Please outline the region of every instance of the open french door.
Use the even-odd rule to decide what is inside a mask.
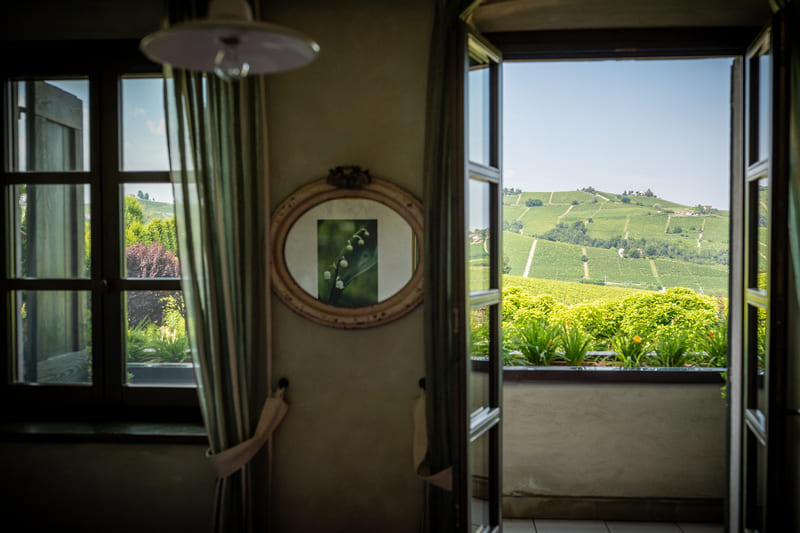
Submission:
[[[788,327],[795,327],[787,322],[789,232],[788,228],[789,140],[787,122],[789,111],[787,37],[785,12],[777,12],[770,27],[765,29],[747,51],[743,59],[742,105],[741,170],[734,173],[734,211],[741,213],[739,230],[734,229],[733,238],[741,251],[738,264],[742,274],[733,277],[738,294],[731,296],[731,373],[730,377],[731,407],[731,486],[728,525],[729,531],[768,533],[787,531],[787,513],[793,504],[785,497],[788,481],[785,465],[788,417],[787,401]],[[734,268],[738,265],[734,255]]]
[[[461,96],[463,119],[455,122],[463,127],[463,151],[458,151],[454,172],[464,178],[456,181],[456,193],[462,200],[453,236],[454,259],[460,266],[453,270],[463,277],[463,293],[457,300],[456,323],[464,325],[458,328],[456,346],[460,355],[453,390],[458,391],[453,484],[457,531],[486,533],[500,531],[502,519],[502,484],[501,480],[502,428],[501,273],[502,185],[501,162],[501,54],[479,36],[462,27],[460,34],[462,56],[458,63],[462,68],[463,90]]]

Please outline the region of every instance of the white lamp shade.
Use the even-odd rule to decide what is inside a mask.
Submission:
[[[318,44],[305,35],[285,27],[261,22],[215,19],[208,18],[182,23],[146,36],[140,43],[141,50],[150,59],[159,63],[166,63],[176,67],[205,72],[215,72],[215,56],[223,46],[225,40],[236,39],[238,56],[249,64],[249,74],[268,74],[296,69],[306,65],[314,59],[319,49]]]

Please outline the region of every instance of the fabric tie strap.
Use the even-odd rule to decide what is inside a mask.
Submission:
[[[218,478],[224,478],[238,471],[248,463],[271,437],[274,430],[283,419],[288,410],[288,405],[283,399],[285,388],[280,388],[273,397],[267,399],[262,410],[254,436],[237,445],[216,454],[209,449],[206,455],[210,460]]]
[[[444,490],[452,491],[452,467],[446,468],[432,475],[423,475],[420,470],[428,470],[428,466],[424,464],[428,449],[428,445],[426,421],[426,394],[424,389],[422,389],[418,398],[414,399],[412,404],[414,423],[414,431],[413,454],[415,472],[421,479],[438,487]]]

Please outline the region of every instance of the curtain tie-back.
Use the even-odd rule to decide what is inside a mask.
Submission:
[[[274,430],[282,420],[288,410],[288,405],[283,399],[285,388],[281,387],[277,391],[274,396],[267,399],[262,410],[254,436],[226,450],[215,454],[210,448],[206,454],[210,460],[218,478],[224,478],[238,471],[251,461],[258,452],[271,437]]]
[[[426,457],[428,449],[428,445],[426,421],[426,412],[425,389],[421,389],[420,394],[412,403],[414,423],[414,431],[413,454],[415,473],[423,480],[447,491],[452,491],[452,467],[448,467],[432,475],[425,475],[421,473]]]

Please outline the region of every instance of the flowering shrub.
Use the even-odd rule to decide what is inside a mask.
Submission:
[[[691,355],[688,351],[689,341],[689,336],[684,332],[676,333],[664,333],[657,338],[653,346],[654,352],[650,357],[651,362],[656,366],[673,367],[682,366],[688,363],[691,359]]]
[[[547,365],[559,358],[567,360],[570,365],[582,364],[588,350],[615,351],[614,361],[622,366],[639,366],[645,364],[656,366],[698,366],[727,367],[727,301],[721,298],[699,295],[688,289],[675,288],[660,292],[640,292],[613,297],[604,297],[591,301],[574,297],[570,305],[561,303],[549,294],[534,294],[522,287],[505,287],[503,291],[503,333],[506,364]],[[577,291],[583,288],[576,283]]]
[[[560,328],[549,324],[544,319],[530,319],[519,327],[512,343],[513,347],[524,356],[525,364],[537,366],[550,365],[556,358],[556,349],[558,345],[560,334]]]
[[[623,367],[629,368],[641,365],[642,359],[647,351],[648,345],[641,336],[637,335],[630,336],[623,334],[615,336],[612,340],[612,346],[615,352],[616,360],[620,362]]]
[[[126,247],[126,272],[128,278],[175,278],[180,277],[180,266],[177,258],[158,243],[150,244],[139,243]],[[145,319],[159,326],[161,325],[163,310],[162,298],[167,294],[162,291],[148,290],[150,291],[130,291],[127,295],[127,312],[129,323],[138,324]]]

